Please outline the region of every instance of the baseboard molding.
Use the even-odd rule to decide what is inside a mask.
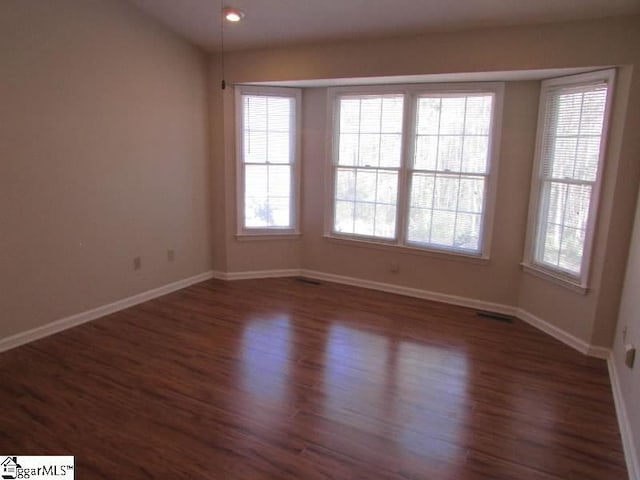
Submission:
[[[638,456],[638,452],[630,429],[626,406],[623,398],[614,358],[611,351],[606,361],[607,362],[611,384],[617,417],[620,432],[628,471],[629,480],[640,480],[640,464]]]
[[[514,315],[516,309],[506,305],[478,300],[465,297],[446,294],[380,282],[365,280],[353,277],[344,276],[311,270],[301,270],[298,275],[318,280],[322,280],[342,284],[382,291],[406,296],[434,301],[470,308],[495,312],[505,315]]]
[[[131,296],[121,300],[64,318],[33,329],[0,339],[0,352],[5,351],[54,334],[70,328],[96,319],[184,288],[189,286],[215,277],[214,272],[209,271]]]
[[[212,278],[228,281],[302,276],[314,279],[354,286],[476,309],[490,311],[502,314],[515,316],[573,348],[587,355],[605,359],[609,356],[609,349],[590,345],[574,336],[522,309],[502,304],[386,283],[306,269],[277,269],[271,270],[233,272],[210,271],[126,298],[122,300],[75,315],[0,340],[0,352],[7,350],[115,312]]]
[[[582,340],[555,326],[544,320],[522,309],[518,309],[516,316],[525,322],[544,332],[565,344],[586,355],[590,353],[591,349],[590,345]]]
[[[301,276],[313,279],[348,285],[434,301],[480,310],[485,310],[516,317],[580,352],[587,355],[607,360],[610,349],[591,345],[536,316],[522,309],[502,304],[408,287],[373,281],[352,277],[305,269],[290,269],[288,270],[270,270],[226,273],[216,277],[225,280],[254,279]]]
[[[299,276],[301,271],[300,269],[279,269],[277,270],[245,271],[239,272],[215,272],[214,278],[229,281],[239,280],[256,279],[273,278],[292,277]]]

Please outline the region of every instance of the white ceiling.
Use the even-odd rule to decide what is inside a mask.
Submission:
[[[376,36],[506,25],[544,23],[640,13],[640,0],[128,0],[195,44],[212,51],[220,48],[220,3],[241,9],[247,14],[240,24],[225,24],[225,47],[236,49],[368,36]]]

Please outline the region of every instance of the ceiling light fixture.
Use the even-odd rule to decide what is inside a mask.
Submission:
[[[223,9],[223,14],[225,19],[230,22],[235,23],[240,21],[245,16],[244,12],[241,11],[237,9],[229,7]]]

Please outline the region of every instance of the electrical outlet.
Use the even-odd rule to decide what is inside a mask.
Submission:
[[[626,344],[628,345],[625,345],[625,363],[628,368],[633,368],[635,359],[636,347],[630,344]]]
[[[141,257],[135,257],[133,260],[133,269],[136,270],[140,270],[141,268]]]
[[[167,259],[169,262],[173,262],[175,259],[175,253],[173,249],[169,249],[168,251],[167,249]]]

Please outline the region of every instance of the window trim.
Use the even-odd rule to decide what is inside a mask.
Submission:
[[[536,141],[530,195],[524,256],[521,265],[524,271],[532,275],[562,286],[581,294],[586,294],[589,289],[589,276],[592,262],[593,248],[598,221],[599,206],[608,147],[608,137],[611,119],[611,113],[615,86],[616,68],[548,79],[541,82],[540,96],[536,134]],[[598,161],[598,169],[592,192],[585,234],[585,240],[580,275],[573,275],[569,272],[535,262],[535,254],[538,218],[540,211],[542,182],[541,177],[541,171],[543,167],[542,147],[547,98],[557,87],[573,87],[598,83],[603,82],[607,83],[607,93]]]
[[[439,256],[448,256],[461,260],[472,259],[489,260],[491,249],[498,180],[505,82],[465,82],[460,83],[394,84],[384,85],[331,87],[327,89],[327,140],[329,147],[326,157],[324,237],[344,241],[350,241],[396,248],[408,252],[423,252]],[[486,192],[479,252],[475,253],[461,250],[424,246],[407,240],[408,228],[410,175],[412,170],[409,164],[413,156],[415,147],[415,130],[417,98],[423,94],[438,94],[449,95],[491,93],[494,97],[492,117],[489,132],[488,159],[489,170],[487,175]],[[339,109],[336,104],[342,96],[387,95],[402,94],[404,98],[403,124],[396,219],[396,236],[393,240],[367,236],[334,232],[335,184],[335,161],[339,146],[338,137],[339,133],[335,127],[339,119]]]
[[[300,220],[301,148],[301,112],[302,90],[297,88],[245,85],[234,85],[235,95],[234,109],[235,119],[235,166],[236,188],[236,235],[237,239],[268,240],[277,237],[296,238],[300,236]],[[291,167],[292,171],[291,180],[291,211],[292,227],[269,227],[253,228],[244,226],[244,162],[243,158],[242,101],[243,95],[254,95],[292,98],[294,102],[294,111],[293,132],[291,140],[293,144]]]

